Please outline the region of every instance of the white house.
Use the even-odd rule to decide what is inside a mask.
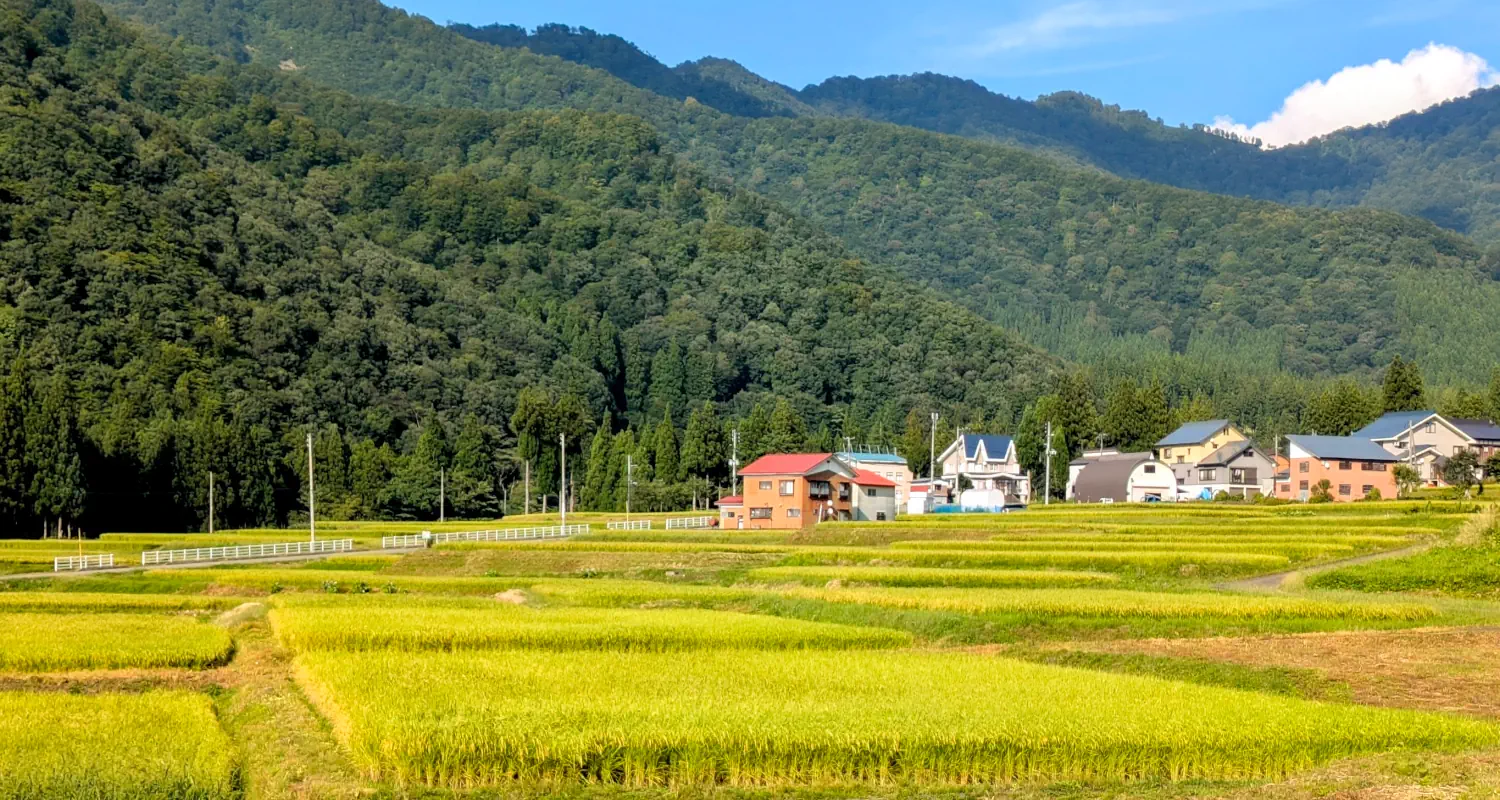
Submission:
[[[958,503],[966,508],[1000,508],[1005,506],[1030,503],[1032,482],[1019,464],[1013,439],[1006,435],[962,433],[938,455],[938,463],[943,477],[961,487],[966,479],[971,488],[960,490]]]

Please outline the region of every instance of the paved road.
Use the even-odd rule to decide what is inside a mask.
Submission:
[[[20,573],[0,576],[0,581],[20,579],[60,578],[75,578],[109,574],[123,574],[149,570],[206,568],[248,564],[309,561],[337,557],[384,555],[402,555],[414,552],[419,548],[392,548],[388,549],[354,550],[320,553],[271,556],[258,558],[152,565],[147,566],[135,565],[81,571]]]
[[[1434,546],[1435,542],[1424,542],[1395,550],[1385,551],[1357,556],[1260,576],[1218,584],[1217,588],[1238,591],[1264,591],[1278,589],[1291,577],[1300,575],[1304,577],[1349,566],[1418,554]]]

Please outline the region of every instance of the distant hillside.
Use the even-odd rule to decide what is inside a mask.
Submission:
[[[1058,353],[1097,363],[1118,361],[1108,343],[1127,340],[1137,353],[1187,352],[1198,342],[1243,343],[1224,364],[1318,376],[1371,373],[1397,353],[1415,357],[1439,380],[1476,381],[1469,364],[1500,359],[1500,322],[1455,314],[1466,298],[1489,297],[1497,288],[1474,243],[1421,221],[1377,211],[1299,209],[1118,179],[1011,147],[857,119],[736,117],[655,94],[579,64],[473,41],[370,0],[247,0],[210,9],[176,0],[116,0],[111,6],[179,35],[211,27],[204,42],[234,41],[259,62],[298,57],[299,74],[371,96],[427,105],[515,109],[573,107],[635,114],[654,124],[671,146],[708,172],[781,201],[875,262],[887,263],[988,317],[1050,340]],[[1242,154],[1255,151],[1205,134],[1193,134]]]

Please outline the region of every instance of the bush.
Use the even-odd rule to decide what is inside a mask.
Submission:
[[[1333,502],[1333,497],[1331,493],[1331,482],[1327,479],[1323,479],[1314,486],[1310,494],[1308,501],[1310,503],[1329,503]]]
[[[1363,499],[1367,501],[1378,501],[1384,498],[1378,487],[1372,487],[1365,495]]]

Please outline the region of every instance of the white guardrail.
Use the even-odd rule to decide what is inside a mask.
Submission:
[[[589,532],[589,524],[499,529],[474,531],[437,533],[425,532],[418,534],[382,537],[381,549],[418,548],[453,542],[527,540],[537,540],[563,538]]]
[[[141,565],[150,565],[244,559],[288,555],[294,555],[353,551],[354,539],[338,539],[312,542],[308,541],[167,550],[148,550],[141,553]]]
[[[700,517],[676,518],[670,518],[666,520],[666,529],[693,529],[706,528],[710,527],[714,518],[709,516],[702,516]]]
[[[644,520],[622,521],[616,521],[608,522],[606,526],[607,530],[648,530],[652,528],[652,521],[648,519]]]
[[[115,554],[104,554],[102,555],[91,555],[60,557],[54,558],[54,571],[76,571],[93,569],[110,568],[115,566]]]

